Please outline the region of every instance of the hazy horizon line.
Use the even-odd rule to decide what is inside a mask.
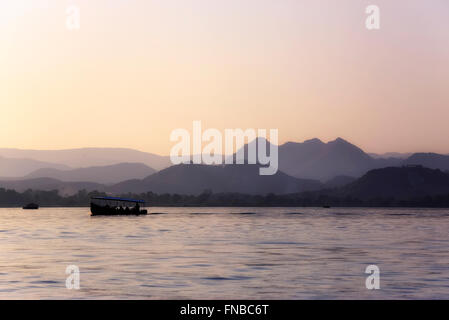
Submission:
[[[169,153],[167,154],[162,154],[138,148],[133,147],[115,146],[104,147],[96,146],[79,146],[73,147],[51,148],[42,148],[38,149],[34,148],[18,147],[1,147],[0,145],[0,150],[6,150],[29,151],[49,151],[47,152],[56,151],[54,152],[63,151],[77,150],[96,149],[102,149],[109,150],[113,149],[120,150],[131,150],[154,155],[165,157],[170,157]],[[406,151],[391,151],[374,152],[365,150],[364,148],[345,139],[339,136],[336,138],[325,141],[319,138],[314,138],[306,139],[302,141],[295,141],[291,140],[283,142],[278,144],[278,147],[289,143],[293,143],[302,144],[310,141],[317,140],[323,144],[327,144],[338,140],[342,140],[360,149],[365,153],[369,155],[371,154],[380,155],[386,155],[391,153],[402,154],[429,153],[433,153],[445,155],[449,155],[449,151],[424,150]],[[243,145],[246,145],[256,140],[255,139],[247,142]],[[236,147],[236,150],[244,146]],[[223,154],[222,155],[226,156],[231,154]],[[270,144],[270,139],[266,139]]]

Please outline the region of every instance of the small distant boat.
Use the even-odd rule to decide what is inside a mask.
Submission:
[[[323,208],[331,208],[331,206],[329,205],[323,205]]]
[[[39,209],[39,205],[34,203],[30,203],[22,207],[25,210],[35,210]]]
[[[131,215],[146,215],[148,210],[141,209],[141,206],[144,206],[145,202],[141,200],[125,198],[111,197],[93,197],[90,204],[91,214],[93,216],[103,215],[106,216]],[[132,204],[132,207],[127,205]]]

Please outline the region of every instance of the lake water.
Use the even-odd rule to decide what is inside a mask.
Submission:
[[[107,299],[334,299],[449,298],[449,210],[412,209],[316,208],[148,208],[152,215],[135,217],[91,217],[88,208],[45,208],[35,211],[27,211],[19,209],[0,209],[0,299]],[[367,290],[365,268],[373,263],[380,268],[380,290]],[[77,265],[80,270],[80,290],[70,290],[65,287],[67,265]]]

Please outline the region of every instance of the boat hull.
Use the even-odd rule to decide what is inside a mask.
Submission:
[[[110,216],[143,215],[147,215],[147,210],[134,209],[136,208],[125,210],[126,209],[121,209],[114,207],[101,206],[91,203],[90,210],[91,208],[91,215],[94,216]]]
[[[37,210],[39,209],[39,205],[33,203],[22,207],[23,210]]]

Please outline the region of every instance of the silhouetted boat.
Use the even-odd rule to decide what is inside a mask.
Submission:
[[[25,210],[35,210],[39,209],[39,205],[34,203],[30,203],[22,207]]]
[[[323,205],[323,208],[331,208],[331,206],[329,205]]]
[[[139,208],[146,203],[142,200],[113,197],[92,197],[90,205],[92,216],[101,215],[146,215],[148,211]],[[128,204],[133,204],[135,205],[129,208]]]

